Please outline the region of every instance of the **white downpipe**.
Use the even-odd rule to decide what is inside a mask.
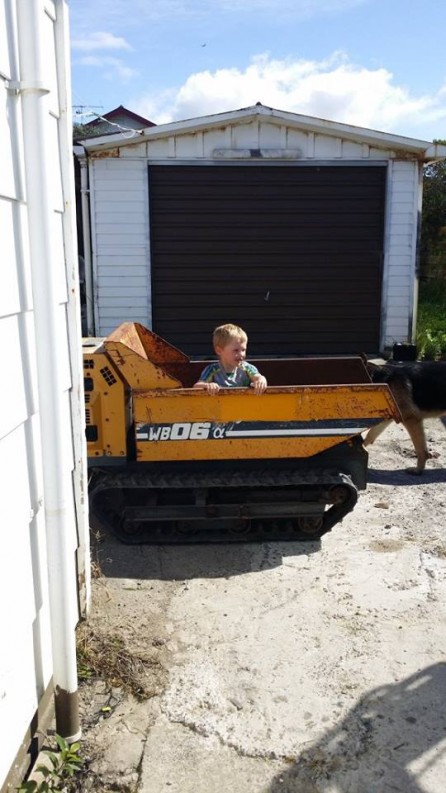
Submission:
[[[43,477],[49,584],[56,720],[56,731],[71,742],[80,737],[80,727],[77,703],[77,681],[75,627],[78,619],[74,547],[76,534],[74,519],[72,483],[66,473],[65,418],[61,396],[62,380],[61,364],[68,352],[66,333],[60,338],[61,327],[57,320],[57,302],[54,272],[64,264],[56,260],[51,240],[53,210],[47,175],[54,169],[54,151],[50,157],[47,133],[48,112],[41,48],[44,9],[41,0],[17,0],[20,75],[19,89],[22,106],[26,188],[33,301],[33,313],[37,345],[39,411],[42,441]]]

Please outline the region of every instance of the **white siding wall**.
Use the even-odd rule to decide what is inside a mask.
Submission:
[[[122,145],[118,145],[108,153],[110,157],[133,160],[143,158],[153,160],[184,159],[206,159],[212,161],[214,149],[225,148],[282,148],[299,149],[304,160],[312,160],[316,158],[322,160],[376,160],[385,161],[396,156],[393,150],[382,147],[373,147],[358,141],[301,130],[265,120],[246,123],[228,124],[224,127],[185,132],[141,142],[128,140]]]
[[[0,379],[0,625],[0,789],[9,779],[12,791],[19,779],[9,776],[21,747],[26,750],[30,725],[45,692],[51,689],[53,670],[48,570],[57,560],[48,559],[42,455],[47,440],[41,437],[38,387],[39,373],[32,282],[33,257],[28,237],[28,202],[25,187],[27,162],[24,155],[21,93],[9,89],[9,80],[19,83],[21,78],[17,45],[17,5],[24,0],[0,0],[0,85],[3,99],[0,108],[0,149],[2,156],[0,175],[1,280],[0,285],[0,336],[2,340],[2,363]],[[41,3],[42,50],[45,54],[46,84],[50,91],[47,96],[46,157],[52,206],[46,208],[51,215],[53,273],[47,290],[53,296],[64,353],[60,362],[58,392],[65,414],[63,441],[66,447],[64,476],[73,495],[67,507],[70,517],[73,579],[76,574],[76,549],[83,546],[79,573],[88,573],[82,560],[86,557],[87,524],[81,488],[85,457],[83,437],[80,331],[77,274],[72,265],[77,255],[73,239],[74,219],[73,210],[74,188],[65,177],[72,162],[70,147],[71,121],[64,114],[71,101],[63,65],[66,55],[59,47],[67,26],[67,5],[62,1]],[[66,591],[76,617],[72,627],[74,633],[78,612],[76,587]]]
[[[92,225],[93,272],[95,287],[95,323],[98,334],[107,335],[123,321],[138,321],[146,325],[151,323],[151,303],[149,262],[148,171],[145,159],[136,160],[124,159],[95,159],[89,175],[90,181],[91,210],[94,221]]]
[[[405,342],[411,339],[416,255],[417,214],[420,196],[419,177],[421,165],[415,160],[399,160],[396,152],[378,144],[373,146],[361,141],[308,131],[267,119],[248,120],[215,128],[187,131],[142,142],[125,141],[109,152],[103,151],[97,159],[93,153],[90,159],[91,215],[96,309],[96,333],[101,336],[110,333],[120,322],[133,319],[151,326],[150,263],[147,163],[160,161],[213,162],[214,149],[258,149],[263,148],[299,149],[300,157],[296,167],[303,161],[311,164],[352,162],[360,164],[388,162],[389,166],[389,181],[387,197],[381,348],[392,346],[395,341]]]
[[[384,345],[389,348],[396,342],[412,341],[412,309],[415,280],[417,233],[417,217],[420,194],[419,181],[419,166],[417,162],[403,161],[393,161],[389,165],[385,261],[383,329]]]

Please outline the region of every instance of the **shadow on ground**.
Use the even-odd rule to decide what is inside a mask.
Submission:
[[[420,475],[411,474],[401,469],[387,470],[368,468],[368,483],[382,484],[392,486],[414,486],[427,485],[437,483],[442,483],[446,482],[446,469],[440,469],[426,470]]]
[[[227,544],[221,543],[177,545],[125,545],[110,535],[101,532],[93,535],[91,541],[93,559],[96,559],[103,575],[107,577],[164,580],[188,580],[196,578],[228,578],[250,572],[258,572],[282,565],[284,557],[304,555],[308,556],[320,551],[321,541],[301,542],[296,541],[247,543],[240,542]]]
[[[420,780],[424,774],[434,773],[440,777],[434,763],[443,755],[437,745],[446,737],[446,716],[444,705],[446,690],[446,663],[439,663],[428,667],[398,683],[375,689],[363,696],[341,721],[302,753],[291,767],[276,776],[268,789],[268,793],[338,793],[349,793],[363,791],[397,791],[401,793],[425,793],[426,789]],[[426,753],[430,755],[421,760]]]

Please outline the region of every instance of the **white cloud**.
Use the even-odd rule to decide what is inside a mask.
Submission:
[[[418,136],[415,130],[428,122],[445,121],[444,89],[436,94],[413,95],[405,88],[395,84],[392,73],[383,68],[371,69],[353,63],[342,53],[337,52],[320,62],[293,58],[282,60],[272,59],[269,54],[256,55],[245,69],[231,68],[200,72],[190,75],[182,86],[159,94],[142,97],[131,105],[138,113],[160,123],[227,111],[253,105],[257,102],[279,109],[345,123],[413,136]]]
[[[131,46],[124,38],[115,36],[114,34],[102,31],[98,31],[89,34],[89,35],[83,38],[74,38],[72,41],[72,46],[74,50],[83,51],[114,50],[133,50]]]
[[[72,42],[72,47],[78,54],[76,57],[76,64],[81,66],[92,67],[100,70],[102,78],[109,80],[115,79],[122,83],[126,83],[139,74],[138,71],[128,66],[121,59],[103,53],[107,51],[125,50],[128,51],[134,49],[125,39],[104,31],[90,32],[88,36],[81,38],[75,38]]]
[[[127,66],[119,59],[107,56],[99,56],[92,55],[83,57],[77,62],[84,66],[93,67],[100,70],[104,79],[117,79],[124,83],[127,82],[139,74],[137,71]]]

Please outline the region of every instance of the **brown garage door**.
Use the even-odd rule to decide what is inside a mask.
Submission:
[[[383,226],[386,167],[328,166],[176,166],[149,166],[153,326],[155,331],[190,355],[210,355],[212,330],[218,323],[233,322],[242,326],[249,334],[249,355],[342,354],[379,351],[379,344],[383,243]]]

